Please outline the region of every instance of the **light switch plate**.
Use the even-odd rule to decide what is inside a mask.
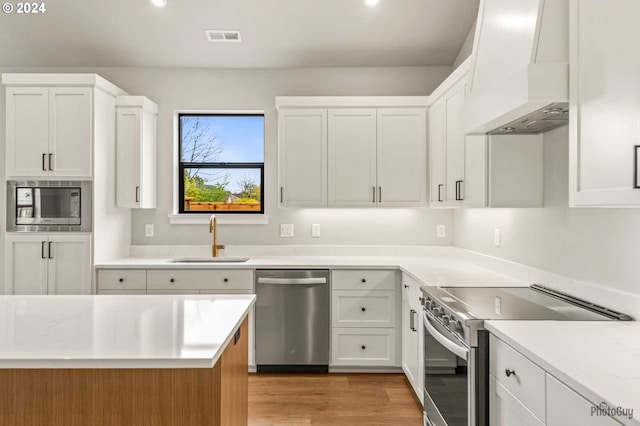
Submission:
[[[437,227],[437,237],[440,238],[445,238],[446,236],[446,225],[442,224],[438,224]]]
[[[281,238],[293,238],[294,234],[294,225],[292,224],[281,224],[280,230],[280,234]]]
[[[152,224],[145,224],[145,237],[153,237],[154,235],[154,225]]]
[[[319,238],[321,234],[321,231],[320,224],[313,224],[311,225],[311,229],[312,237],[315,238]]]

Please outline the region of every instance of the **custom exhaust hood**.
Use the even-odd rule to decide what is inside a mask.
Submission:
[[[481,0],[474,44],[468,95],[463,112],[463,119],[465,134],[537,134],[568,123],[568,100],[569,84],[568,61],[568,41],[569,13],[568,0]]]

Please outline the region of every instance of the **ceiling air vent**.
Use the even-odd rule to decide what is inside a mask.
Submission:
[[[205,33],[209,42],[241,42],[241,36],[239,30],[205,30]]]

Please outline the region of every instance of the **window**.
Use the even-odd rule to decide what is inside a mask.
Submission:
[[[238,213],[264,213],[264,114],[206,114],[179,114],[179,213],[202,213],[211,214],[212,212],[229,214]]]

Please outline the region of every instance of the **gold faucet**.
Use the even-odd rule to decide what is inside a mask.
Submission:
[[[223,249],[225,249],[225,245],[218,245],[217,242],[217,221],[215,215],[211,215],[209,225],[209,232],[213,234],[212,253],[212,257],[218,257],[218,250]]]

